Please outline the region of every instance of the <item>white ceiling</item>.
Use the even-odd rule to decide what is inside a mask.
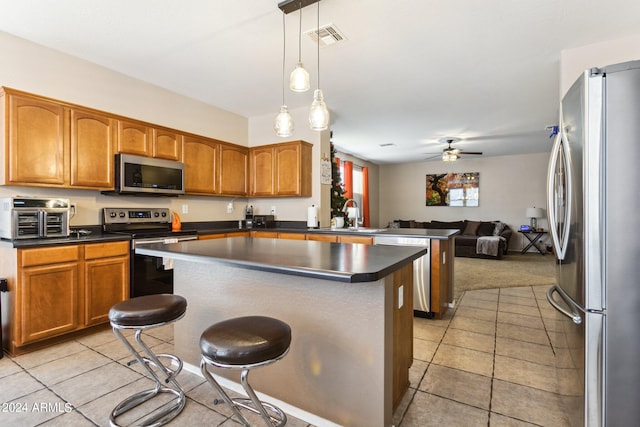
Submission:
[[[489,156],[549,151],[548,125],[556,123],[559,88],[559,63],[561,50],[640,34],[640,0],[321,0],[320,25],[332,22],[345,34],[347,41],[320,49],[321,85],[332,116],[333,143],[340,149],[376,163],[420,161],[446,147],[438,140],[449,135],[463,139],[456,145],[466,151],[482,151]],[[248,117],[277,114],[281,101],[282,43],[282,13],[277,6],[280,0],[0,0],[0,31],[4,31]],[[287,44],[287,76],[297,60],[299,13],[286,14]],[[303,35],[302,59],[311,75],[313,89],[317,83],[316,45]],[[302,94],[287,91],[285,101],[291,110],[311,104],[312,91]],[[316,4],[302,10],[302,32],[316,27]]]

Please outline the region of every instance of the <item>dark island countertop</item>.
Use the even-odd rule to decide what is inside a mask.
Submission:
[[[362,245],[356,244],[319,242],[315,241],[261,238],[261,239],[236,237],[210,240],[189,241],[170,244],[158,244],[142,245],[136,248],[136,253],[179,260],[209,263],[224,263],[242,268],[336,281],[352,283],[377,281],[410,262],[426,254],[426,248],[418,247]]]

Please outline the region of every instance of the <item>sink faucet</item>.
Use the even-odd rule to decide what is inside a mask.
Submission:
[[[356,200],[352,199],[348,199],[345,203],[342,209],[343,212],[346,213],[348,209],[348,206],[349,202],[353,202],[353,203],[355,210],[355,217],[353,223],[353,228],[358,228],[359,222],[359,211],[358,206]]]

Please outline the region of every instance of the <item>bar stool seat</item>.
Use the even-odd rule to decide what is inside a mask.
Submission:
[[[110,415],[110,427],[117,427],[116,418],[162,393],[169,393],[175,395],[174,399],[160,410],[155,410],[142,415],[138,425],[156,427],[166,424],[178,415],[186,404],[186,396],[176,379],[183,366],[182,362],[177,356],[170,354],[156,354],[142,341],[142,332],[149,329],[159,327],[176,321],[183,317],[186,311],[187,303],[186,298],[176,295],[164,294],[136,297],[116,304],[109,310],[109,319],[115,335],[125,346],[135,358],[127,364],[139,363],[144,367],[156,384],[154,388],[136,393],[120,402],[112,411]],[[134,339],[141,350],[136,350],[121,331],[126,329],[135,330]]]
[[[289,351],[291,340],[291,330],[288,324],[277,319],[263,316],[248,316],[229,319],[213,324],[202,333],[200,340],[200,346],[202,357],[200,366],[203,374],[208,381],[220,394],[225,402],[229,405],[236,416],[245,426],[249,426],[248,420],[240,413],[239,408],[243,408],[260,415],[268,426],[284,426],[287,419],[283,411],[271,404],[259,400],[248,381],[248,374],[250,369],[276,362],[285,356]],[[231,399],[213,377],[207,368],[209,366],[242,370],[240,378],[241,384],[249,397],[248,399],[242,398]]]

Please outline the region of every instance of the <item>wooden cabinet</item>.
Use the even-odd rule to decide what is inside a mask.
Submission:
[[[178,161],[182,161],[183,139],[183,135],[169,129],[161,128],[152,128],[152,151],[151,155],[152,157]]]
[[[56,186],[63,186],[68,180],[68,171],[67,167],[69,150],[68,143],[68,111],[62,106],[50,101],[5,89],[5,99],[3,104],[6,109],[5,135],[7,135],[6,148],[6,156],[7,162],[4,180],[6,184],[13,184],[17,185],[26,184]]]
[[[409,264],[393,273],[393,349],[393,392],[392,397],[394,410],[398,407],[409,386],[409,370],[413,362],[413,264]]]
[[[19,279],[19,284],[16,295],[15,321],[13,325],[13,333],[16,346],[21,346],[28,343],[41,340],[77,330],[82,326],[81,312],[78,304],[81,290],[80,285],[79,246],[75,245],[62,248],[27,249],[18,251]]]
[[[129,298],[129,241],[42,247],[2,251],[3,258],[14,258],[15,271],[8,272],[8,278],[12,286],[13,297],[8,299],[7,320],[3,319],[3,326],[8,330],[8,351],[13,354],[22,352],[29,348],[60,336],[99,324],[108,322],[108,311],[114,304]]]
[[[441,240],[437,239],[431,239],[431,252],[430,256],[431,278],[431,300],[432,310],[436,319],[440,319],[445,314],[448,309],[450,302],[453,302],[453,285],[454,281],[453,272],[455,246],[454,239]]]
[[[312,145],[303,141],[295,141],[284,143],[250,148],[250,196],[281,196],[311,196],[312,170]]]
[[[251,231],[250,234],[251,237],[260,238],[278,238],[278,232],[274,231]]]
[[[219,167],[220,175],[220,181],[219,189],[221,195],[230,195],[245,196],[248,194],[249,148],[222,143],[220,145],[220,163]]]
[[[5,184],[18,185],[30,185],[65,188],[85,188],[106,190],[113,189],[113,164],[115,121],[108,116],[91,110],[67,105],[36,96],[4,88],[5,101],[3,105],[8,111],[6,124],[8,137],[5,146],[8,161],[3,179]]]
[[[182,135],[169,129],[158,127],[153,127],[142,122],[122,120],[118,120],[118,137],[117,152],[179,161],[182,159]]]
[[[306,235],[303,233],[293,233],[280,232],[278,233],[278,237],[279,239],[300,240],[306,240]]]
[[[219,192],[218,183],[219,144],[208,139],[189,136],[185,136],[184,141],[183,156],[184,168],[185,192],[192,194],[216,194]]]
[[[374,240],[374,238],[369,236],[363,236],[343,235],[339,235],[338,238],[338,242],[341,243],[345,243],[368,244],[373,244]]]
[[[90,326],[108,322],[108,312],[113,305],[129,298],[129,245],[127,241],[120,242],[91,244],[84,247],[84,283],[85,288],[84,299],[84,326]]]
[[[338,242],[338,237],[337,235],[325,234],[313,234],[311,233],[306,235],[306,239],[309,240],[315,241],[332,242]]]
[[[247,185],[248,173],[248,148],[225,143],[211,139],[189,136],[185,136],[184,140],[183,157],[185,168],[185,191],[189,194],[200,194],[234,196],[246,196],[248,191]]]
[[[70,115],[70,185],[74,186],[111,189],[114,185],[113,179],[114,171],[114,143],[116,131],[116,120],[108,116],[82,109],[71,108]]]

